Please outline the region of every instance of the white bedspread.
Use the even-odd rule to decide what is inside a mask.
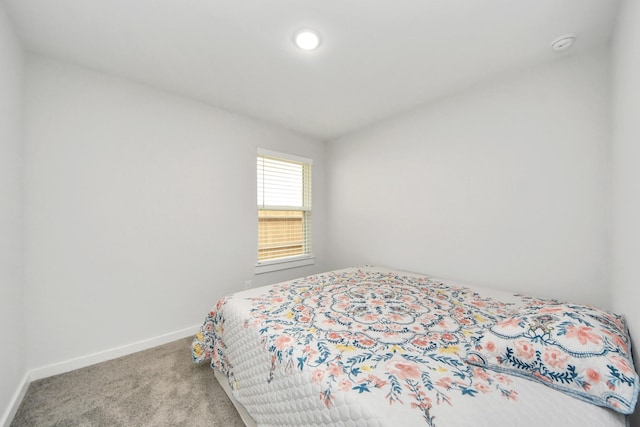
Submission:
[[[463,362],[462,355],[472,333],[505,317],[510,310],[522,303],[520,296],[481,288],[462,287],[425,276],[377,268],[367,268],[341,270],[237,293],[218,302],[209,314],[194,342],[194,361],[211,360],[212,367],[227,375],[235,397],[248,411],[259,426],[431,426],[435,427],[474,426],[565,427],[570,426],[625,426],[625,417],[617,412],[587,403],[535,382],[471,366]]]

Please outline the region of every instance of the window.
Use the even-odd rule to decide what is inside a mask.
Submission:
[[[306,265],[313,263],[311,238],[312,234],[311,219],[312,215],[311,202],[311,174],[312,160],[264,150],[259,150],[257,158],[257,198],[258,220],[258,267],[284,263],[288,264],[260,270],[259,272]]]

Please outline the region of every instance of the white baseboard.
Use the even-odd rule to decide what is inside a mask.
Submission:
[[[0,427],[9,427],[14,418],[31,382],[37,380],[71,371],[131,354],[194,335],[198,332],[200,325],[197,325],[177,331],[129,344],[102,351],[55,364],[32,369],[25,374],[8,407],[0,419]]]
[[[12,421],[15,416],[20,405],[27,391],[28,387],[30,383],[30,373],[26,372],[22,380],[12,398],[6,410],[2,416],[0,420],[0,426],[5,427],[9,427]]]
[[[30,372],[32,381],[67,372],[120,357],[140,351],[148,349],[196,334],[198,332],[200,325],[198,325],[145,340],[80,357],[67,361],[33,369]]]
[[[187,328],[130,344],[83,356],[67,361],[32,369],[26,373],[20,385],[16,391],[8,407],[0,420],[0,427],[9,427],[27,391],[29,384],[33,381],[55,375],[67,372],[120,357],[168,343],[179,339],[194,335],[198,332],[200,325]]]
[[[201,325],[197,325],[155,337],[103,351],[79,357],[63,362],[57,363],[39,368],[32,369],[25,374],[8,407],[0,419],[0,427],[9,427],[14,418],[31,382],[37,380],[55,375],[61,374],[109,360],[110,360],[140,351],[145,350],[183,338],[195,335],[198,331]]]

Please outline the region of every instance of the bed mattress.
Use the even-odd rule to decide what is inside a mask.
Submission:
[[[426,276],[381,268],[363,267],[335,271],[236,293],[218,301],[206,318],[192,346],[195,362],[211,361],[211,366],[225,376],[236,400],[242,404],[259,426],[425,426],[438,427],[461,426],[535,426],[558,427],[577,426],[620,427],[626,424],[626,416],[611,409],[592,404],[534,381],[466,363],[465,358],[475,333],[499,322],[520,306],[531,302],[530,298],[483,288],[463,286]]]

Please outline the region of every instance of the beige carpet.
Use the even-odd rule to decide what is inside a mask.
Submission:
[[[10,427],[65,426],[108,426],[112,427],[151,426],[244,426],[237,412],[217,382],[208,364],[196,365],[191,362],[190,347],[191,337],[106,362],[33,382],[29,387],[25,397]]]

